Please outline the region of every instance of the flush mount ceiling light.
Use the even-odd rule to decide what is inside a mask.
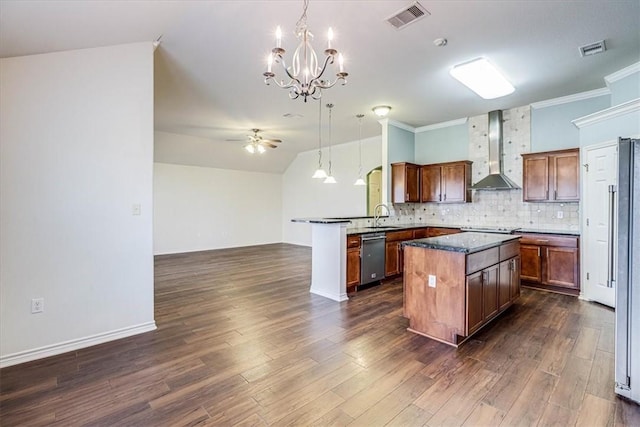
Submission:
[[[325,59],[321,64],[311,44],[314,35],[307,29],[307,11],[309,0],[304,0],[303,12],[296,24],[295,34],[299,41],[299,45],[293,54],[291,66],[287,66],[284,59],[285,49],[281,48],[282,32],[278,25],[276,32],[276,45],[272,50],[267,61],[267,71],[263,73],[265,84],[269,85],[272,80],[280,88],[289,89],[289,98],[294,99],[302,97],[305,103],[308,97],[315,99],[321,99],[322,90],[330,88],[340,81],[345,85],[348,74],[344,70],[344,57],[332,46],[333,32],[330,27],[327,36],[327,46],[324,51]],[[333,81],[327,76],[323,77],[324,73],[329,65],[333,65],[336,56],[338,60],[338,70]],[[272,67],[274,62],[281,64],[288,81],[276,79]]]
[[[515,89],[511,83],[485,58],[478,58],[468,62],[454,66],[450,71],[451,76],[458,80],[481,97],[485,99],[493,99],[511,94]]]
[[[390,106],[384,105],[380,105],[372,108],[372,111],[379,117],[385,117],[390,112],[391,108]]]

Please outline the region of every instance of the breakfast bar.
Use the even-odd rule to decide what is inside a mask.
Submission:
[[[520,251],[519,236],[515,235],[467,232],[455,234],[408,241],[403,243],[405,259],[403,286],[404,290],[404,314],[409,320],[408,330],[456,347],[461,344],[511,305],[520,295]]]

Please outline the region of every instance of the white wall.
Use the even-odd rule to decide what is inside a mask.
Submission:
[[[153,329],[152,183],[153,127],[153,47],[150,42],[4,59],[0,60],[0,232],[0,365],[5,366]],[[31,298],[44,298],[44,313],[30,314]],[[132,216],[132,204],[141,205],[141,216]]]
[[[274,174],[159,163],[154,163],[154,254],[176,253],[282,242],[282,183],[280,174]]]
[[[358,141],[332,146],[332,172],[337,184],[325,184],[320,180],[310,178],[318,166],[318,155],[317,150],[300,153],[289,166],[282,177],[283,201],[282,205],[283,219],[283,242],[311,246],[311,228],[309,224],[291,223],[291,219],[309,217],[345,217],[366,215],[366,186],[353,186],[358,176],[359,150]],[[370,170],[380,166],[382,161],[381,136],[362,140],[362,153],[363,179]],[[326,171],[328,164],[328,150],[323,148],[323,165]]]

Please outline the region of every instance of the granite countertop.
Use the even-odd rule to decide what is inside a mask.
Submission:
[[[490,233],[465,232],[461,233],[407,241],[402,243],[403,247],[410,246],[424,248],[466,253],[469,254],[500,245],[505,242],[519,239],[521,237],[517,235]]]
[[[359,227],[347,228],[347,235],[364,234],[376,232],[383,232],[409,230],[417,228],[437,227],[438,228],[449,228],[458,229],[463,226],[456,225],[428,224],[427,224],[423,223],[416,223],[412,224],[408,224],[386,225],[384,224],[378,227]]]
[[[351,221],[345,218],[334,219],[330,218],[295,218],[290,221],[293,222],[305,223],[320,224],[331,224],[350,223]]]
[[[576,230],[547,230],[543,229],[525,228],[520,228],[513,233],[519,234],[517,233],[527,233],[546,234],[563,235],[576,236],[580,236],[580,231]]]

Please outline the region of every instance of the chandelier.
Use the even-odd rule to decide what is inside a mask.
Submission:
[[[289,89],[289,98],[294,99],[301,97],[307,102],[307,98],[320,99],[322,89],[332,88],[340,79],[345,84],[348,73],[344,71],[344,58],[331,44],[333,37],[333,31],[329,27],[328,34],[327,47],[324,51],[325,59],[321,64],[311,44],[314,35],[307,29],[307,11],[309,0],[304,0],[303,12],[296,24],[295,34],[300,43],[294,52],[291,65],[287,66],[284,58],[285,50],[281,47],[282,33],[278,25],[276,32],[276,45],[272,50],[268,58],[267,71],[263,73],[265,84],[270,85],[271,80],[280,88]],[[337,55],[338,62],[338,71],[333,81],[323,75],[329,65],[333,65]],[[284,80],[278,80],[272,70],[274,62],[281,64],[286,76]]]

